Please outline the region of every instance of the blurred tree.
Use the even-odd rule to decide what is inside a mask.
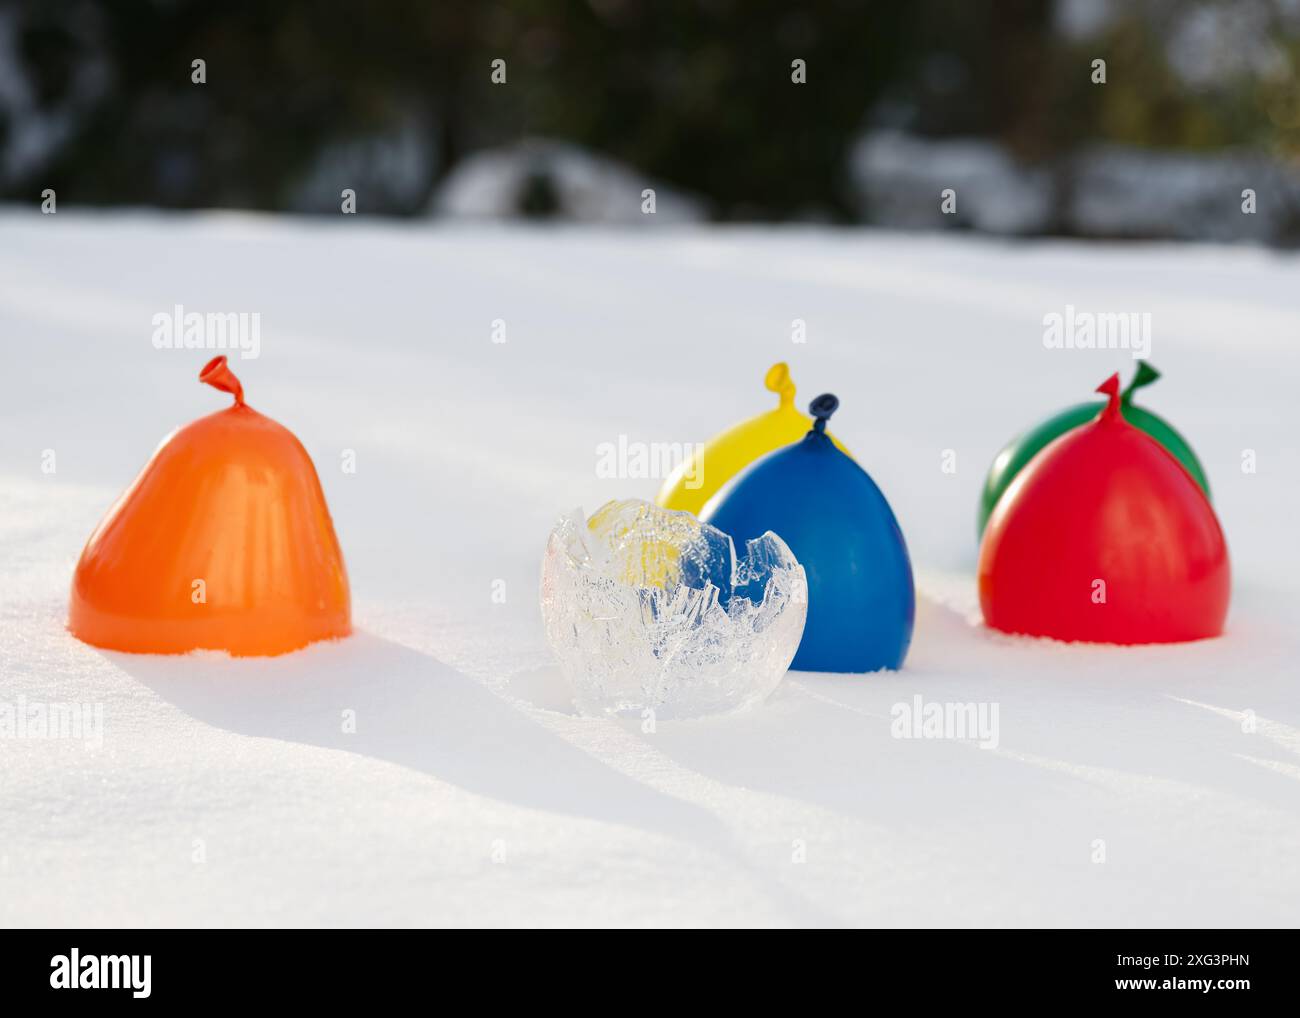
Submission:
[[[492,32],[488,42],[503,54],[511,51],[522,66],[515,81],[524,113],[515,123],[533,132],[565,138],[610,154],[658,178],[703,196],[721,218],[778,218],[803,214],[845,216],[849,207],[842,176],[847,153],[878,94],[894,73],[900,57],[907,5],[867,0],[821,0],[796,6],[774,0],[595,0],[565,4],[531,0],[510,5],[507,29]],[[794,83],[793,61],[804,61],[806,83]]]
[[[1293,157],[1300,153],[1297,20],[1273,0],[1206,0],[1195,5],[1140,0],[1124,5],[1057,0],[815,0],[796,5],[779,0],[372,0],[225,0],[8,0],[0,9],[0,194],[30,201],[45,186],[76,203],[132,203],[179,207],[334,208],[341,187],[357,187],[365,212],[420,212],[446,171],[468,152],[533,136],[557,137],[622,160],[648,176],[702,196],[718,218],[848,218],[854,206],[846,187],[847,153],[867,126],[888,122],[919,134],[992,137],[1021,159],[1053,167],[1065,203],[1073,151],[1098,140],[1199,150],[1247,144]],[[1084,33],[1062,30],[1062,10],[1082,6],[1103,15]],[[522,199],[534,215],[554,212],[555,195],[534,179]],[[1106,86],[1089,82],[1089,61],[1099,55],[1109,62]],[[206,84],[191,83],[191,61],[206,60]],[[491,64],[505,60],[506,84],[492,83]],[[796,59],[806,68],[806,84],[791,80]]]
[[[39,172],[40,184],[64,188],[80,202],[281,208],[327,144],[394,130],[413,119],[428,125],[423,141],[432,171],[424,189],[425,199],[439,168],[458,156],[461,126],[468,114],[459,100],[458,86],[468,75],[487,8],[471,4],[453,6],[406,0],[375,0],[365,5],[302,0],[156,3],[149,0],[117,0],[110,4],[24,0],[13,7],[23,72],[32,83],[62,77],[62,67],[102,63],[109,69],[94,102],[74,111],[69,140]],[[56,108],[61,98],[58,85],[41,87],[41,106]],[[206,61],[206,84],[191,82],[191,61]],[[31,174],[7,189],[26,192],[36,183]],[[408,208],[376,208],[372,211],[414,212],[418,199]]]
[[[281,208],[329,145],[420,124],[428,170],[421,194],[370,211],[411,212],[422,206],[442,173],[469,149],[510,141],[524,134],[560,137],[611,154],[657,177],[705,196],[721,216],[781,217],[797,213],[846,214],[842,174],[847,149],[898,58],[903,6],[884,0],[817,0],[796,8],[771,0],[528,0],[431,4],[417,0],[373,0],[363,5],[305,0],[198,2],[20,0],[14,5],[22,73],[34,84],[40,106],[54,109],[66,96],[73,68],[101,62],[109,69],[94,101],[70,112],[70,136],[51,160],[5,189],[26,195],[34,185],[63,187],[79,201]],[[507,85],[492,85],[488,68],[495,57],[507,61]],[[191,84],[190,63],[197,57],[207,61],[207,84]],[[807,84],[791,82],[793,60],[806,61]]]

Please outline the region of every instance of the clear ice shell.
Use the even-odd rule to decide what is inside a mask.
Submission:
[[[806,573],[785,543],[771,531],[747,544],[747,556],[738,562],[730,536],[684,512],[671,511],[641,500],[610,501],[585,521],[581,509],[561,517],[549,537],[542,568],[541,607],[548,640],[585,713],[617,713],[653,709],[658,718],[694,717],[746,708],[767,698],[786,672],[798,648],[808,611]]]

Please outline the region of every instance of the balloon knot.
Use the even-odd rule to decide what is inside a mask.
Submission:
[[[790,376],[788,365],[784,362],[778,362],[770,367],[764,379],[765,387],[770,391],[779,394],[781,406],[791,405],[794,399],[796,388]]]
[[[1097,387],[1096,391],[1109,397],[1107,407],[1103,410],[1102,417],[1113,418],[1120,414],[1120,379],[1118,373],[1114,373]]]
[[[236,406],[244,406],[244,397],[241,383],[228,366],[228,358],[224,355],[219,355],[208,362],[202,370],[199,376],[199,380],[220,390],[230,393],[234,396]]]
[[[1142,360],[1138,364],[1134,377],[1126,388],[1121,392],[1121,400],[1126,404],[1130,403],[1134,394],[1138,389],[1148,385],[1160,378],[1160,373],[1147,360]]]
[[[840,401],[832,394],[827,393],[818,396],[810,403],[809,412],[815,419],[814,430],[819,433],[824,433],[828,420],[838,407]]]

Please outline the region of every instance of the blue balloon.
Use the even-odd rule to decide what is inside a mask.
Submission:
[[[784,540],[806,571],[809,591],[808,622],[791,668],[814,671],[859,672],[901,668],[911,641],[915,611],[914,583],[906,543],[888,502],[870,476],[825,435],[826,422],[839,404],[829,393],[814,400],[810,409],[817,423],[801,441],[760,458],[726,484],[702,509],[700,518],[732,536],[738,550],[770,529]]]

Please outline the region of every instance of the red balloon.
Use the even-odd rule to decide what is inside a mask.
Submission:
[[[984,619],[994,629],[1063,640],[1131,644],[1179,642],[1221,635],[1230,596],[1230,569],[1225,537],[1210,502],[1181,464],[1157,442],[1125,421],[1120,411],[1118,374],[1097,389],[1111,398],[1095,420],[1065,433],[1039,452],[998,500],[982,540],[979,565],[979,590]]]

